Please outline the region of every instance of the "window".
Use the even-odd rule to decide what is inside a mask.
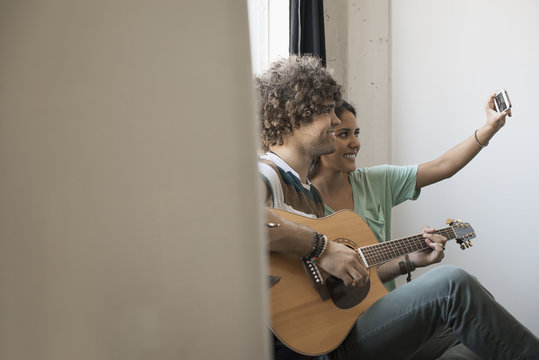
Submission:
[[[248,0],[250,36],[251,48],[251,61],[254,74],[260,74],[268,68],[269,64],[276,60],[284,57],[288,57],[289,51],[289,0]]]

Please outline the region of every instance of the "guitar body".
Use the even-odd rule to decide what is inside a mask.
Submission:
[[[272,252],[270,256],[269,274],[281,278],[270,288],[271,304],[271,318],[270,325],[275,335],[286,345],[297,352],[309,355],[319,355],[333,350],[342,342],[353,326],[360,315],[372,304],[388,292],[378,277],[376,267],[369,268],[370,284],[367,295],[359,304],[345,309],[337,307],[331,299],[323,300],[312,284],[300,260],[295,256]],[[329,240],[341,242],[343,238],[347,240],[347,244],[355,249],[378,243],[375,236],[364,220],[354,212],[347,210],[337,212],[327,217],[316,219],[309,218],[281,210],[273,209],[281,216],[296,223],[305,225],[327,236]]]

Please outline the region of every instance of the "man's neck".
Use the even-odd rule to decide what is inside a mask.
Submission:
[[[297,172],[300,177],[301,183],[307,183],[308,172],[313,160],[312,156],[305,155],[293,148],[284,145],[280,146],[276,145],[271,147],[269,151],[277,155],[290,166],[293,170]]]

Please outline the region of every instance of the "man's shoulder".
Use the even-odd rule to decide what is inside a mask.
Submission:
[[[274,170],[275,171],[279,171],[279,167],[274,163],[271,160],[260,158],[258,160],[258,165],[259,169],[262,168],[266,168],[268,167]]]
[[[277,180],[281,181],[282,175],[282,171],[279,167],[269,160],[263,159],[259,159],[258,164],[258,170],[259,172],[265,180],[267,182],[271,182]]]
[[[302,183],[297,172],[293,169],[285,162],[277,156],[271,153],[266,153],[259,155],[259,164],[258,162],[259,172],[268,180],[270,180],[278,178],[279,180],[288,185],[293,185],[297,187]]]
[[[319,193],[311,184],[303,184],[295,171],[287,166],[281,166],[270,158],[260,158],[258,164],[258,168],[268,189],[271,196],[272,207],[278,208],[311,217],[320,217],[324,215],[323,203]]]

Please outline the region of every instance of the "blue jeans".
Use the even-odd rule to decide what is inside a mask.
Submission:
[[[342,360],[360,359],[393,360],[410,359],[433,335],[441,329],[449,327],[453,336],[482,359],[539,359],[539,339],[506,311],[476,279],[463,270],[454,266],[446,265],[438,267],[391,292],[379,300],[360,316],[350,333],[336,350],[320,358]]]

